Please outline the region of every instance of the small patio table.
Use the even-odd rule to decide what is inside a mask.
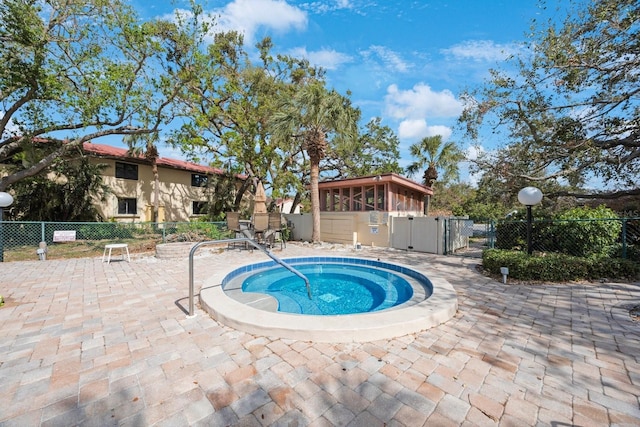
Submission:
[[[103,253],[102,262],[106,261],[105,260],[105,255],[107,258],[107,262],[109,265],[111,258],[112,250],[115,249],[122,249],[122,260],[125,260],[125,251],[127,256],[127,261],[130,262],[130,257],[128,249],[128,244],[120,243],[116,244],[108,244],[106,245]],[[107,253],[107,249],[108,251],[108,256]]]

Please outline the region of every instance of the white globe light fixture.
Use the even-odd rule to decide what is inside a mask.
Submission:
[[[3,216],[3,209],[10,206],[13,202],[13,197],[9,194],[5,192],[0,192],[0,262],[4,262],[4,231],[2,226]]]
[[[539,204],[542,200],[543,196],[541,190],[535,187],[525,187],[519,191],[518,196],[518,201],[527,207],[527,252],[530,256],[532,253],[532,206]]]
[[[536,205],[540,203],[543,197],[541,190],[535,187],[525,187],[519,191],[518,196],[518,201],[522,204],[526,206],[531,206]]]

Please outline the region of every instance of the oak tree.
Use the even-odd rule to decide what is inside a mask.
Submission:
[[[0,3],[0,144],[0,163],[10,163],[17,154],[26,153],[29,161],[14,164],[0,180],[0,191],[24,178],[43,173],[58,159],[85,142],[110,135],[129,135],[154,133],[171,120],[171,100],[182,83],[175,78],[164,78],[161,70],[170,53],[162,42],[164,34],[174,24],[160,21],[141,22],[128,3],[120,0],[67,0],[62,2],[50,0],[38,1],[6,0]],[[35,142],[41,142],[43,138],[54,138],[66,141],[42,156],[34,157],[31,148]]]
[[[491,77],[482,88],[465,93],[466,107],[460,119],[471,137],[478,137],[487,126],[496,133],[491,138],[504,137],[501,149],[481,156],[477,163],[481,172],[492,174],[499,172],[504,179],[511,182],[520,181],[530,184],[552,182],[561,187],[548,196],[570,195],[585,198],[615,198],[627,195],[640,195],[640,53],[640,3],[634,0],[604,0],[595,2],[574,2],[572,12],[559,25],[551,21],[538,26],[525,48],[507,63],[516,65],[517,74],[507,69],[492,71]]]

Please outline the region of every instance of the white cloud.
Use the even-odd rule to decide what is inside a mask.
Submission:
[[[353,61],[353,58],[349,55],[332,50],[325,49],[317,51],[308,52],[305,48],[302,47],[290,50],[289,54],[294,57],[305,58],[313,65],[322,67],[328,70],[336,70],[342,65]]]
[[[378,60],[382,62],[384,69],[395,73],[396,72],[405,73],[413,66],[409,63],[404,61],[399,54],[383,46],[373,45],[366,50],[361,51],[361,55],[367,60]]]
[[[477,159],[480,155],[486,152],[486,151],[483,146],[477,145],[470,145],[465,151],[465,156],[469,161],[473,161]]]
[[[433,91],[427,84],[419,83],[409,90],[401,90],[394,84],[389,86],[385,97],[386,109],[387,114],[398,119],[417,119],[427,117],[457,117],[462,111],[462,103],[448,90],[444,90],[439,92]]]
[[[335,0],[330,2],[324,1],[315,1],[301,4],[300,6],[305,9],[312,11],[312,13],[319,14],[327,13],[343,9],[353,9],[354,7],[350,0]]]
[[[497,44],[489,40],[470,40],[455,45],[447,49],[440,50],[442,53],[456,59],[466,60],[470,59],[478,62],[483,61],[501,61],[506,59],[519,51],[519,46],[515,44]]]
[[[475,172],[471,172],[470,166],[478,157],[486,152],[485,148],[480,145],[471,145],[466,148],[465,152],[465,156],[466,160],[459,165],[463,173],[467,177],[464,181],[477,188],[478,183],[482,177],[484,172],[480,171]]]
[[[402,139],[418,139],[422,136],[426,135],[427,129],[427,125],[426,120],[422,119],[408,119],[400,122],[398,129],[398,136]]]
[[[430,136],[441,135],[444,141],[448,140],[452,133],[452,131],[450,127],[440,125],[428,126],[426,120],[422,119],[407,119],[401,121],[398,127],[398,138],[416,141],[425,137]]]
[[[303,30],[307,27],[308,20],[307,13],[300,9],[290,5],[285,0],[234,0],[222,8],[207,11],[213,19],[214,24],[212,28],[213,32],[238,31],[244,35],[245,45],[253,45],[256,33],[259,29],[264,28],[280,32],[286,32],[292,29]],[[192,12],[181,9],[175,9],[174,16],[178,14],[189,17]]]
[[[432,126],[429,126],[427,130],[427,134],[424,136],[432,136],[441,135],[443,141],[447,141],[451,135],[452,134],[452,130],[450,127],[441,125],[436,125]]]

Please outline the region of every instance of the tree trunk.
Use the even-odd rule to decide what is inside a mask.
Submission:
[[[240,211],[240,207],[245,193],[251,184],[252,181],[248,178],[241,182],[242,183],[240,187],[237,191],[234,202],[234,211],[238,212]],[[235,187],[235,183],[234,181],[234,185]]]
[[[311,205],[313,226],[312,233],[312,242],[315,243],[320,242],[320,201],[318,185],[319,183],[319,165],[320,159],[313,157],[315,158],[310,158],[310,179]]]
[[[157,160],[158,162],[159,155],[158,151],[151,138],[147,138],[146,143],[146,149],[144,152],[144,157],[151,163],[152,173],[154,179],[153,186],[153,193],[151,221],[152,223],[157,224],[159,217],[159,174]],[[131,152],[133,149],[129,148]]]
[[[296,207],[299,205],[302,198],[301,192],[297,191],[294,198],[289,212],[287,213],[291,214],[295,213]]]
[[[152,171],[154,179],[154,192],[152,212],[152,217],[151,219],[153,223],[157,223],[159,219],[159,176],[157,162],[157,158],[154,158],[152,165]]]

